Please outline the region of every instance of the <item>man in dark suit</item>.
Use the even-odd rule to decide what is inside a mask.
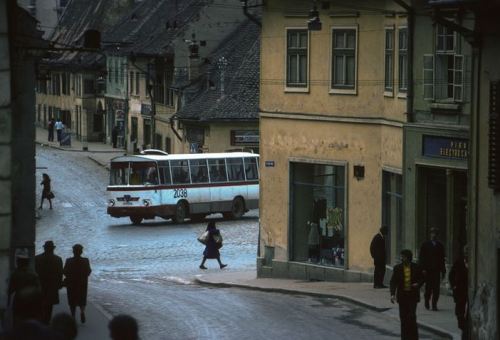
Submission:
[[[35,270],[39,277],[41,286],[42,298],[42,307],[43,309],[42,320],[45,324],[49,324],[52,314],[53,305],[59,303],[59,290],[62,286],[63,270],[63,263],[61,257],[54,254],[55,245],[54,245],[53,241],[46,241],[44,245],[44,253],[40,254],[35,257]]]
[[[393,270],[393,274],[390,281],[391,303],[398,302],[399,306],[399,312],[401,324],[401,339],[406,340],[414,340],[418,339],[418,332],[416,320],[416,310],[417,304],[420,300],[420,288],[423,283],[422,271],[418,265],[412,262],[412,252],[407,249],[401,251],[401,259],[402,263],[395,266]]]
[[[422,244],[419,255],[419,263],[424,273],[425,285],[425,291],[424,295],[425,301],[425,308],[429,310],[430,306],[429,303],[432,295],[432,310],[437,312],[437,304],[440,293],[440,284],[446,273],[445,262],[445,250],[443,244],[437,240],[438,230],[437,228],[430,228],[430,239]]]
[[[370,245],[370,251],[371,255],[374,260],[374,288],[388,288],[383,284],[386,268],[386,251],[385,236],[387,233],[387,226],[382,226],[379,232],[373,238]]]

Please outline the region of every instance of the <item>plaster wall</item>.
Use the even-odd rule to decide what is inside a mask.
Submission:
[[[498,43],[498,36],[488,36],[483,38],[483,44],[480,74],[480,80],[478,126],[476,135],[478,146],[473,152],[478,151],[477,168],[473,167],[472,171],[477,178],[471,190],[477,190],[476,206],[477,212],[477,221],[472,226],[471,234],[475,234],[474,243],[470,245],[471,253],[471,279],[470,283],[472,288],[471,305],[472,333],[474,339],[493,339],[499,337],[497,320],[499,311],[497,305],[499,284],[498,280],[499,260],[498,254],[500,247],[500,197],[488,187],[488,163],[489,137],[487,132],[489,128],[490,81],[500,80],[500,69],[498,65],[498,55],[500,55],[500,47]]]
[[[347,213],[346,232],[348,269],[370,271],[373,265],[369,252],[369,246],[371,239],[380,226],[381,216],[381,170],[383,165],[401,168],[401,156],[402,128],[389,128],[368,124],[353,124],[335,123],[318,120],[309,120],[299,121],[261,117],[261,188],[260,192],[261,246],[275,246],[275,259],[279,261],[288,261],[289,243],[288,239],[290,212],[289,185],[290,161],[304,160],[322,162],[345,162],[347,173],[346,189],[347,193]],[[359,164],[365,165],[365,177],[359,180],[353,177],[352,167]],[[397,152],[399,156],[381,154],[382,145]],[[265,167],[265,161],[274,161],[274,167]]]

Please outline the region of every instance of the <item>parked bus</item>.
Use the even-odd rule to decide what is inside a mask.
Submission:
[[[258,208],[259,190],[259,155],[243,152],[234,153],[177,154],[165,155],[151,154],[115,157],[111,160],[110,175],[110,182],[107,188],[108,196],[108,204],[107,213],[114,217],[129,217],[133,224],[140,224],[143,219],[152,219],[156,217],[171,219],[177,223],[181,223],[187,218],[194,220],[201,220],[206,216],[213,213],[222,213],[225,218],[239,219],[249,210]]]

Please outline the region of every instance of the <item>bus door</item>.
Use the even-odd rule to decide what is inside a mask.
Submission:
[[[164,186],[168,186],[172,185],[171,173],[169,161],[158,161],[158,168],[160,181],[160,185]],[[166,189],[160,190],[160,205],[175,205],[176,203],[173,199],[172,195],[169,193],[173,190]]]

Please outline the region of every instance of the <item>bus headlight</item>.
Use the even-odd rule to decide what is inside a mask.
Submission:
[[[108,206],[111,207],[115,206],[115,201],[113,199],[109,199],[108,202]]]
[[[148,207],[149,206],[151,205],[151,200],[148,199],[144,199],[143,202],[144,206]]]

